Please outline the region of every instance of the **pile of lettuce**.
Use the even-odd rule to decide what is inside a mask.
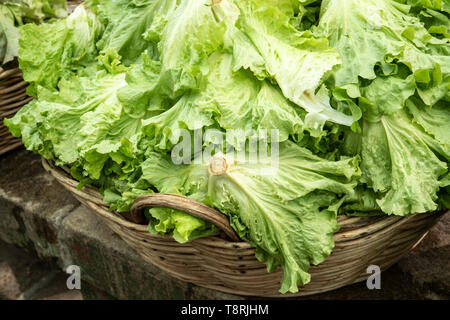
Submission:
[[[19,61],[25,80],[30,83],[28,91],[35,99],[5,123],[14,135],[22,138],[26,148],[69,168],[82,187],[87,184],[98,186],[111,210],[126,212],[138,196],[155,192],[180,194],[205,203],[227,215],[234,230],[256,248],[256,255],[270,273],[280,266],[284,270],[280,292],[295,292],[310,280],[309,267],[320,263],[334,250],[333,234],[339,230],[337,215],[408,215],[450,208],[450,178],[448,168],[450,156],[450,8],[447,0],[150,0],[89,0],[66,18],[39,25],[29,24],[20,28]],[[152,209],[147,213],[150,233],[171,234],[179,243],[218,233],[218,229],[211,224],[182,212],[166,209]],[[256,139],[266,141],[258,146],[277,153],[277,160],[262,158],[255,162],[229,160],[228,150],[250,152],[249,144]],[[199,153],[183,154],[191,162],[175,163],[173,153],[181,144],[196,145],[196,135],[206,133],[199,145],[200,151],[212,149],[213,158],[199,158]],[[261,132],[277,132],[276,136],[260,137]],[[227,133],[233,129],[241,133],[231,139]]]
[[[67,5],[66,0],[2,0],[0,4],[0,65],[6,64],[14,59],[18,54],[18,40],[20,36],[18,27],[28,23],[40,23],[46,19],[55,18],[62,18],[67,16]]]

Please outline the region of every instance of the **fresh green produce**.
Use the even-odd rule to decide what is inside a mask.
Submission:
[[[229,217],[231,225],[241,238],[255,247],[257,258],[266,264],[269,273],[280,267],[284,270],[280,292],[293,292],[310,281],[309,264],[320,264],[334,250],[333,234],[339,230],[337,215],[408,215],[450,208],[450,178],[448,167],[450,156],[450,78],[449,1],[389,0],[89,0],[66,19],[49,21],[40,25],[29,24],[20,28],[19,61],[25,80],[30,83],[28,93],[36,98],[5,123],[14,135],[22,138],[27,148],[70,168],[81,188],[87,184],[97,186],[112,211],[127,212],[138,195],[156,192],[181,194],[216,208]],[[218,233],[216,226],[182,212],[168,209],[152,209],[147,212],[149,232],[172,235],[179,243]]]
[[[0,66],[11,61],[18,55],[18,41],[20,34],[17,27],[27,23],[39,23],[50,18],[61,18],[67,15],[66,0],[5,0],[0,3]]]

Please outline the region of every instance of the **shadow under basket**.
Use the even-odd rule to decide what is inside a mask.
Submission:
[[[329,291],[367,279],[370,275],[366,273],[368,265],[377,265],[384,271],[399,260],[421,241],[427,232],[442,216],[444,212],[418,214],[407,217],[390,216],[376,217],[353,217],[339,216],[340,231],[334,235],[335,247],[331,255],[322,264],[310,267],[311,282],[294,293],[283,294],[279,292],[282,273],[280,268],[273,273],[268,273],[265,265],[257,260],[253,248],[246,242],[241,241],[230,226],[227,217],[215,210],[203,204],[179,195],[169,194],[150,194],[136,199],[130,212],[125,214],[112,213],[103,202],[103,197],[95,188],[87,186],[77,191],[78,182],[71,177],[67,168],[57,167],[50,161],[43,159],[43,166],[50,173],[81,202],[89,208],[129,245],[137,251],[144,260],[160,268],[177,279],[208,288],[232,294],[262,297],[289,297],[310,295]],[[170,236],[163,236],[150,234],[142,217],[143,208],[162,207],[178,209],[214,223],[222,230],[220,235],[201,238],[185,244],[178,243]]]
[[[11,118],[26,104],[33,99],[26,94],[27,83],[22,78],[22,72],[18,67],[6,70],[0,67],[0,155],[19,147],[22,146],[22,141],[19,139],[12,136],[7,127],[4,126],[3,121],[6,118]]]

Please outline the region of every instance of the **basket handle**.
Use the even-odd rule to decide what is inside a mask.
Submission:
[[[149,194],[138,197],[133,204],[130,211],[131,215],[136,219],[143,216],[143,210],[146,208],[151,208],[156,207],[174,209],[188,213],[196,217],[207,221],[215,225],[220,229],[232,240],[239,243],[241,241],[239,237],[231,227],[227,217],[218,211],[200,202],[181,195],[162,193],[157,193],[155,194]]]

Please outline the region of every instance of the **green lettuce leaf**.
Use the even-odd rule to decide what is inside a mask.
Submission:
[[[160,90],[171,98],[176,98],[188,90],[199,88],[199,83],[202,77],[208,73],[208,57],[223,45],[223,39],[225,31],[225,24],[217,22],[211,9],[209,0],[198,0],[196,1],[183,1],[173,14],[167,23],[162,33],[160,41],[158,45],[162,67],[159,91]]]
[[[177,242],[181,243],[185,243],[199,238],[218,234],[218,228],[212,224],[177,210],[157,208],[149,209],[147,216],[150,221],[148,227],[150,233],[163,235],[170,233]]]
[[[154,38],[159,38],[165,25],[169,16],[174,12],[178,5],[179,0],[152,0],[138,1],[118,0],[108,1],[90,0],[87,5],[92,8],[106,25],[105,31],[98,43],[99,50],[111,49],[115,51],[122,57],[122,61],[125,65],[129,65],[139,58],[142,53],[147,50],[152,58],[158,57],[157,41],[151,41],[150,32],[152,32]]]
[[[19,63],[23,73],[24,80],[30,83],[28,94],[35,96],[37,95],[38,85],[51,90],[56,90],[58,83],[62,78],[69,79],[79,71],[80,72],[87,68],[95,73],[98,53],[95,43],[103,31],[103,26],[98,20],[94,14],[87,10],[83,6],[79,6],[66,20],[57,20],[44,24],[39,25],[29,24],[23,26],[20,30],[22,36],[19,41]]]
[[[384,115],[388,115],[393,114],[404,108],[406,100],[414,94],[416,90],[415,86],[414,77],[411,75],[405,79],[398,78],[393,76],[387,77],[378,77],[369,85],[360,89],[363,97],[367,99],[371,106],[366,106],[366,109],[364,113],[364,118],[368,119],[373,122],[379,120]]]
[[[19,46],[18,41],[20,34],[18,28],[20,26],[27,23],[39,23],[49,18],[59,18],[66,17],[67,13],[66,0],[6,0],[0,3],[0,65],[6,64],[18,56],[18,50]]]
[[[357,158],[344,159],[336,162],[324,160],[291,142],[285,142],[280,145],[279,167],[273,161],[265,160],[255,164],[231,160],[222,154],[216,154],[209,162],[187,165],[174,165],[169,158],[154,153],[142,165],[142,179],[153,185],[161,192],[180,193],[201,201],[205,201],[230,216],[231,224],[241,237],[254,245],[257,249],[257,257],[266,264],[270,273],[280,266],[284,269],[281,292],[298,292],[298,285],[305,284],[311,280],[307,272],[310,262],[317,264],[323,261],[331,252],[334,245],[332,234],[338,230],[335,210],[330,207],[340,202],[336,194],[351,194],[356,184],[356,179],[359,175],[358,162]],[[219,173],[215,171],[216,163],[227,163],[226,170]]]
[[[447,103],[445,101],[441,101],[431,107],[426,105],[417,98],[411,98],[406,104],[410,112],[414,119],[427,133],[431,135],[450,152],[450,134],[449,136],[450,128],[450,110]]]
[[[448,0],[401,0],[397,0],[398,2],[405,3],[414,7],[427,8],[441,11],[445,11],[450,14],[450,4]]]
[[[63,18],[67,16],[67,1],[63,0],[4,0],[1,5],[9,8],[13,12],[18,25],[22,25],[26,23],[39,23],[49,18]]]
[[[210,60],[210,67],[211,71],[207,78],[207,83],[204,93],[204,105],[212,105],[216,108],[218,113],[217,120],[221,128],[226,129],[240,129],[244,131],[251,130],[258,132],[262,130],[279,129],[278,140],[283,141],[287,140],[289,136],[294,134],[301,130],[303,126],[303,122],[300,116],[296,111],[295,105],[285,98],[280,90],[272,85],[267,80],[260,81],[244,70],[233,71],[233,56],[229,54],[222,54],[218,53],[211,56]]]
[[[25,146],[39,152],[42,145],[51,144],[53,154],[57,159],[59,164],[71,164],[78,160],[80,152],[87,150],[99,140],[104,145],[109,144],[100,133],[108,129],[93,125],[90,119],[100,124],[108,123],[114,119],[114,115],[119,107],[115,91],[126,84],[124,74],[110,75],[103,71],[99,71],[98,78],[91,79],[87,78],[73,78],[69,81],[63,80],[59,82],[59,92],[53,92],[43,89],[39,91],[38,99],[21,109],[13,119],[5,119],[5,123],[15,135],[21,136]]]
[[[13,14],[7,6],[0,5],[0,65],[6,64],[11,61],[17,56],[18,48],[18,41],[20,34],[18,30],[15,26],[15,20]]]
[[[371,0],[366,1],[356,0],[340,0],[334,1],[324,0],[322,4],[320,21],[316,33],[326,36],[330,40],[330,45],[338,51],[343,61],[343,67],[337,71],[335,76],[337,85],[343,87],[353,84],[358,84],[358,77],[366,79],[375,79],[377,66],[385,76],[398,73],[398,62],[407,66],[414,75],[419,94],[426,104],[432,105],[445,96],[450,82],[450,42],[446,39],[440,39],[432,36],[417,17],[409,15],[410,7],[391,0],[383,0],[379,1]]]
[[[366,120],[363,125],[362,164],[363,180],[380,195],[376,201],[384,213],[404,216],[414,213],[433,211],[437,209],[437,194],[440,186],[439,179],[448,169],[446,163],[440,160],[436,153],[440,150],[445,154],[449,152],[448,146],[442,146],[419,127],[414,125],[404,111],[400,111],[394,114],[382,117],[380,121],[371,123]]]
[[[252,44],[255,48],[249,50],[250,54],[242,66],[256,72],[255,75],[260,78],[266,74],[277,82],[286,98],[303,108],[310,114],[308,123],[312,129],[321,129],[326,121],[338,123],[350,126],[353,122],[352,117],[337,111],[332,108],[328,99],[314,96],[326,76],[340,61],[336,52],[328,47],[327,39],[316,39],[307,32],[299,32],[290,22],[290,17],[286,13],[286,9],[292,6],[290,0],[287,6],[283,6],[276,2],[269,0],[262,1],[234,1],[230,3],[226,1],[220,2],[217,6],[222,6],[219,11],[229,28],[236,27],[238,31],[234,30],[233,49],[237,51],[235,61],[241,58]],[[262,70],[262,64],[265,64],[265,71]]]
[[[177,144],[184,139],[182,135],[182,130],[185,129],[190,133],[196,130],[200,130],[205,127],[212,127],[215,123],[213,117],[214,109],[210,108],[202,108],[201,105],[202,100],[201,95],[192,93],[192,94],[182,96],[175,105],[166,111],[156,116],[142,120],[144,138],[149,140],[154,148],[158,150],[169,151]]]

